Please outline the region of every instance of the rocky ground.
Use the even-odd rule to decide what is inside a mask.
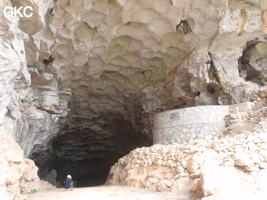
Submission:
[[[108,200],[164,200],[190,200],[187,195],[179,196],[179,198],[175,192],[153,192],[149,190],[139,189],[141,188],[136,188],[121,186],[97,186],[99,187],[76,188],[72,191],[63,189],[58,189],[50,191],[41,192],[29,195],[26,199],[27,200],[74,200],[72,199],[79,200],[95,199]]]

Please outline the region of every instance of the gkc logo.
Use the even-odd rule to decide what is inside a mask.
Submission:
[[[16,17],[17,16],[24,17],[28,18],[32,16],[34,14],[31,12],[33,9],[33,8],[29,6],[24,7],[22,6],[18,8],[16,7],[7,6],[5,7],[3,12],[5,17],[14,17],[12,16]]]

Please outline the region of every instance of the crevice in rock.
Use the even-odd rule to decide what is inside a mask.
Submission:
[[[181,20],[179,24],[176,25],[176,31],[181,31],[185,34],[193,32],[191,27],[188,21],[186,20]]]
[[[214,105],[216,101],[217,103],[218,101],[219,96],[223,91],[223,87],[222,87],[220,78],[218,74],[218,71],[215,65],[213,60],[213,56],[212,53],[208,52],[208,55],[210,60],[207,63],[206,61],[207,68],[207,72],[208,78],[207,82],[205,86],[206,86],[206,92],[205,90],[206,95],[213,99]]]
[[[265,67],[264,67],[266,62],[267,56],[265,52],[266,46],[267,48],[267,43],[263,42],[261,42],[257,39],[255,39],[247,42],[241,57],[240,57],[238,61],[239,65],[238,69],[239,71],[239,76],[245,80],[245,81],[249,81],[254,82],[262,86],[266,84],[267,79]]]
[[[206,63],[209,65],[209,70],[208,72],[209,78],[211,81],[212,82],[215,84],[220,85],[220,78],[218,77],[218,73],[213,61],[212,56],[212,54],[208,52],[209,58],[210,56],[210,61]]]

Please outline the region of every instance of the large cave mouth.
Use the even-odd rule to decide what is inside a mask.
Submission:
[[[152,140],[138,132],[134,129],[132,123],[125,120],[111,119],[109,124],[103,124],[97,131],[95,126],[85,128],[84,126],[67,129],[66,128],[61,130],[57,137],[53,138],[51,142],[51,148],[47,155],[44,157],[37,153],[33,154],[32,158],[36,163],[39,168],[39,177],[51,182],[55,182],[45,178],[52,170],[56,170],[56,182],[58,187],[62,187],[64,181],[67,175],[70,174],[75,182],[76,187],[85,187],[101,185],[105,184],[109,172],[111,168],[118,160],[120,158],[127,154],[132,150],[138,147],[148,146],[152,146]]]
[[[194,32],[194,23],[190,21],[189,31],[181,30],[175,26],[186,22],[180,15],[172,17],[160,8],[167,8],[178,14],[180,6],[176,8],[167,1],[162,1],[152,4],[146,1],[137,3],[136,8],[131,9],[127,1],[95,1],[56,1],[47,7],[47,12],[43,16],[38,34],[34,34],[28,20],[20,20],[20,27],[30,35],[30,39],[25,43],[25,52],[27,59],[28,70],[31,74],[33,94],[29,101],[51,118],[50,127],[46,126],[45,139],[31,137],[32,149],[27,151],[27,156],[34,160],[39,169],[39,176],[46,180],[51,171],[55,170],[56,182],[62,183],[69,173],[80,187],[103,184],[112,165],[116,163],[118,159],[137,147],[152,146],[152,128],[153,114],[162,111],[191,105],[195,105],[195,93],[202,90],[198,88],[192,89],[190,82],[193,76],[185,66],[178,72],[178,68],[196,47],[197,40],[201,41]],[[127,19],[128,13],[136,13]],[[183,75],[176,79],[176,73]],[[140,19],[140,12],[145,17]],[[33,132],[39,131],[38,126]],[[196,79],[197,86],[200,81]]]

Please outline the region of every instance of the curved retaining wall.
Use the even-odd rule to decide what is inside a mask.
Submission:
[[[181,143],[185,141],[189,141],[191,139],[206,139],[211,138],[215,136],[222,131],[225,127],[225,116],[229,114],[229,106],[213,106],[209,105],[207,106],[202,106],[192,107],[167,111],[156,114],[154,118],[153,139],[154,144],[158,143],[162,144]]]

